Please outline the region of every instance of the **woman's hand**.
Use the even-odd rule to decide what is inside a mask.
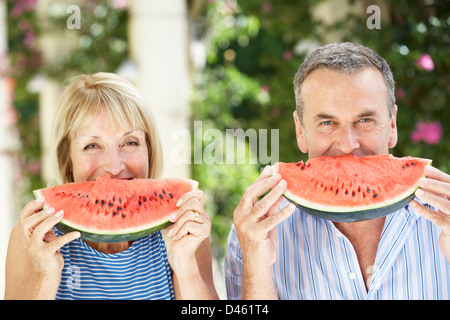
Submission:
[[[208,214],[205,211],[203,207],[204,196],[202,190],[195,190],[187,193],[182,196],[177,203],[178,211],[171,216],[170,221],[174,223],[163,231],[169,257],[169,261],[173,255],[180,255],[195,256],[196,251],[204,240],[208,238],[210,234],[211,224]]]
[[[19,220],[20,240],[21,244],[27,251],[35,273],[46,278],[53,279],[60,279],[62,270],[64,265],[64,261],[62,256],[59,251],[62,246],[80,236],[80,232],[72,232],[57,238],[52,228],[63,218],[63,211],[55,212],[54,208],[48,208],[44,210],[39,210],[43,207],[44,199],[39,199],[29,202],[23,209],[20,214]]]

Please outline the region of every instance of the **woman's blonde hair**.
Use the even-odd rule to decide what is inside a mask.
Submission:
[[[72,164],[70,157],[70,144],[76,133],[87,127],[99,112],[105,110],[109,116],[108,120],[126,130],[131,128],[144,130],[145,134],[149,157],[149,178],[158,178],[162,171],[162,150],[159,138],[153,118],[144,99],[137,89],[128,81],[115,74],[102,72],[93,74],[81,75],[71,79],[68,85],[60,97],[54,121],[54,133],[56,149],[56,160],[58,167],[59,179],[61,183],[73,182]]]

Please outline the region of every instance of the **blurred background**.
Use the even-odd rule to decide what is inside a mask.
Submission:
[[[212,143],[203,134],[210,128],[224,133],[228,129],[278,130],[278,160],[286,162],[306,159],[297,147],[292,116],[295,105],[292,82],[295,72],[306,55],[320,45],[332,42],[351,41],[367,45],[385,58],[391,67],[396,81],[399,143],[391,152],[398,157],[408,155],[432,159],[435,167],[450,173],[450,116],[449,107],[450,1],[436,0],[358,1],[344,0],[43,0],[0,0],[0,201],[2,205],[0,216],[0,298],[4,289],[4,266],[10,230],[24,205],[33,199],[32,190],[55,184],[55,167],[48,158],[53,149],[49,141],[54,110],[63,87],[62,81],[74,75],[101,71],[115,72],[132,81],[143,93],[156,119],[163,143],[165,162],[164,176],[190,177],[198,181],[205,194],[205,206],[212,220],[212,242],[217,289],[224,298],[223,261],[226,240],[232,221],[232,214],[244,191],[258,175],[264,163],[247,161],[242,164],[218,164],[194,163],[194,141],[201,141],[202,150]],[[237,146],[245,152],[255,152],[246,139]],[[194,126],[194,121],[201,121],[201,128]],[[189,133],[181,137],[174,132]]]

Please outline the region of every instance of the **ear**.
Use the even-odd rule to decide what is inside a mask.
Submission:
[[[308,149],[306,141],[304,134],[304,129],[298,118],[298,114],[296,110],[293,113],[294,120],[295,124],[296,134],[297,143],[299,148],[303,153],[307,153],[308,151]]]
[[[391,119],[390,130],[390,134],[388,142],[388,148],[393,148],[396,146],[398,139],[398,135],[396,123],[397,108],[396,104],[395,107],[394,112]]]

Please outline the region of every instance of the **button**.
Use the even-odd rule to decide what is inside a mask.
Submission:
[[[349,278],[353,280],[354,279],[356,278],[356,274],[352,272],[350,273],[349,274]]]

